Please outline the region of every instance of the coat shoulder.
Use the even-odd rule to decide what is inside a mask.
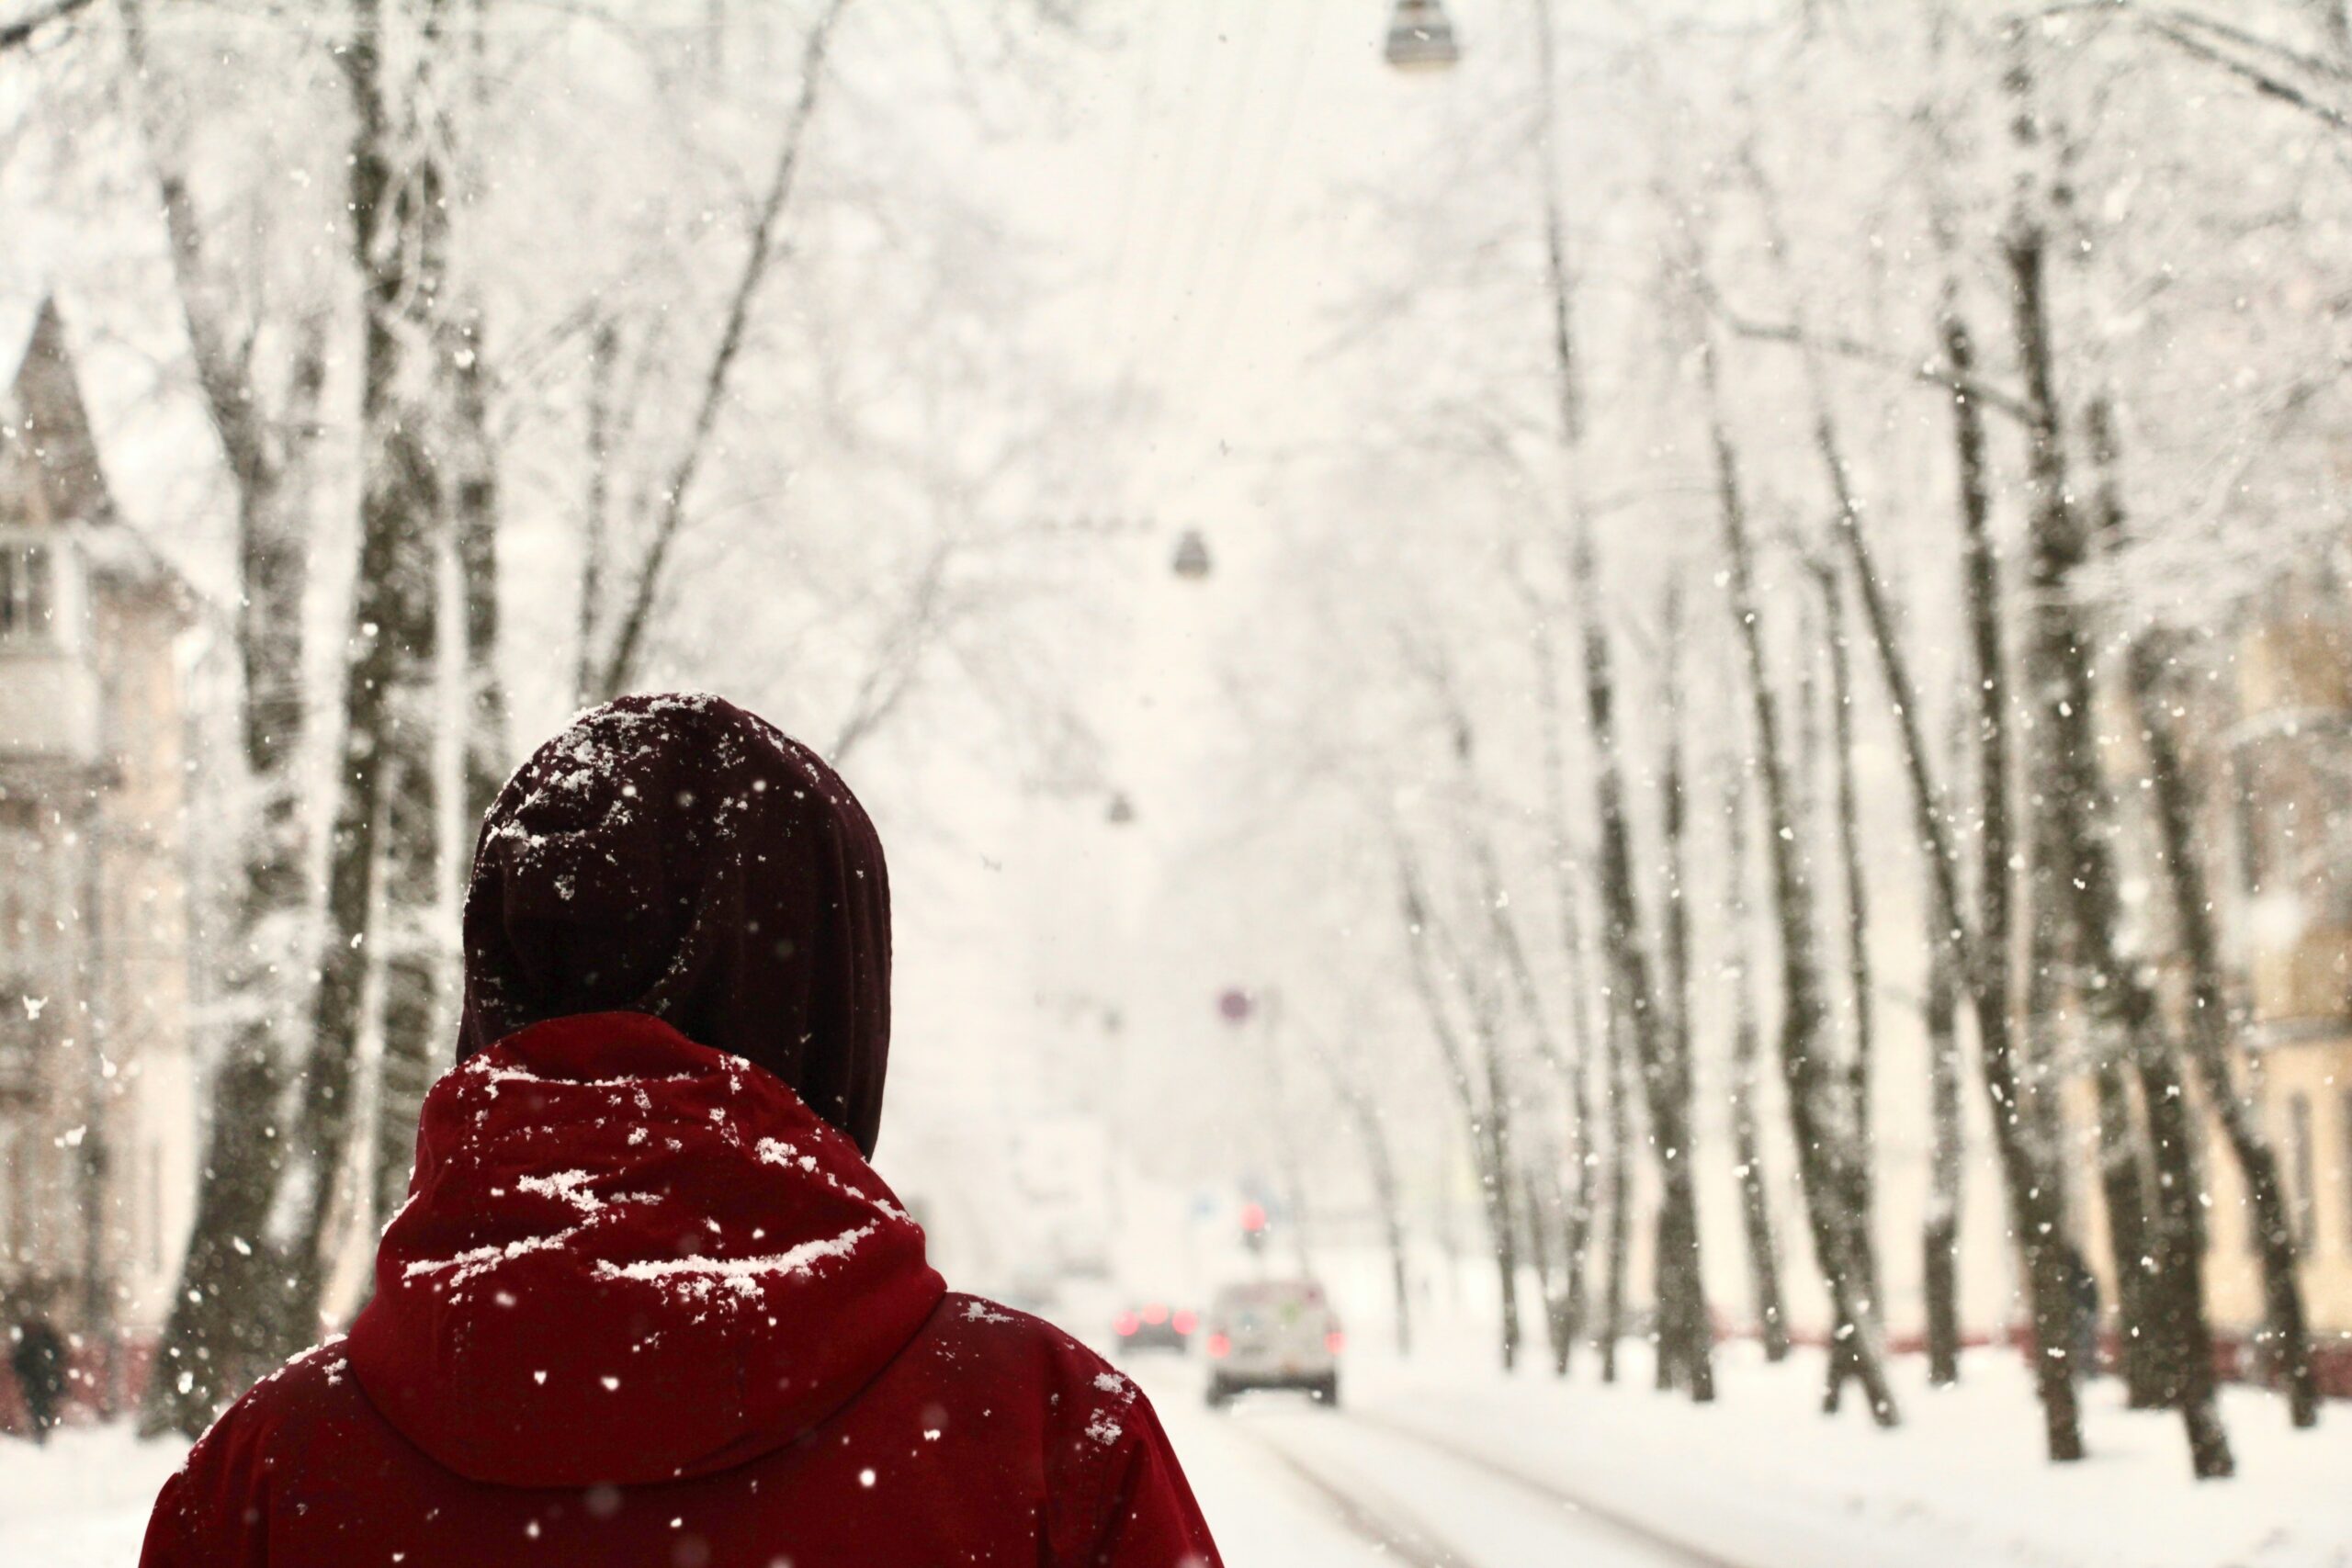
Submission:
[[[922,1337],[941,1352],[955,1357],[968,1371],[1002,1371],[1050,1393],[1089,1384],[1111,1368],[1105,1360],[1066,1331],[1036,1316],[978,1296],[950,1291],[943,1297]]]
[[[262,1562],[266,1528],[263,1498],[287,1488],[307,1456],[336,1451],[343,1446],[335,1438],[366,1418],[366,1408],[339,1336],[296,1356],[259,1381],[215,1420],[164,1488],[153,1509],[143,1562],[176,1564],[184,1561],[227,1564]]]
[[[366,1403],[351,1368],[344,1337],[338,1335],[291,1358],[260,1380],[220,1416],[190,1453],[191,1468],[211,1453],[243,1452],[256,1458],[267,1457],[273,1450],[307,1440],[322,1423],[341,1424]]]

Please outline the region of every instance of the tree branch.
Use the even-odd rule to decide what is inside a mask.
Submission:
[[[747,337],[752,310],[774,259],[780,220],[793,188],[808,129],[817,109],[830,38],[850,0],[831,0],[809,33],[802,62],[800,88],[751,237],[751,243],[729,302],[720,338],[707,371],[690,434],[661,500],[651,540],[641,563],[600,682],[604,696],[615,695],[632,679],[669,555],[685,517],[687,500],[726,398],[730,373]]]
[[[0,53],[28,43],[34,34],[42,28],[69,17],[92,5],[94,0],[56,0],[47,8],[6,24],[0,24]]]
[[[1761,322],[1742,316],[1723,300],[1708,279],[1696,280],[1712,314],[1734,335],[1744,340],[1779,344],[1827,354],[1903,375],[1917,383],[1973,400],[2021,423],[2027,414],[2022,401],[2013,394],[1976,378],[1957,376],[1948,365],[1929,360],[1915,360],[1842,335],[1814,333],[1792,322]]]

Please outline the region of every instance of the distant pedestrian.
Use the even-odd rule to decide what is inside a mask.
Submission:
[[[35,1309],[14,1325],[9,1360],[30,1426],[32,1440],[43,1446],[61,1418],[67,1382],[67,1347],[62,1336],[44,1315]]]
[[[1057,1568],[1216,1568],[1216,1551],[1154,1413],[1136,1385],[1048,1324],[944,1287],[915,1222],[868,1163],[879,1123],[889,1034],[889,895],[879,838],[848,787],[817,757],[751,714],[711,697],[628,697],[582,715],[504,785],[481,829],[465,912],[466,970],[458,1063],[425,1097],[409,1200],[382,1235],[372,1297],[349,1332],[268,1377],[221,1417],[161,1492],[145,1540],[143,1568],[276,1564],[471,1568],[529,1562],[657,1568],[920,1568],[988,1562]]]
[[[2101,1290],[2098,1279],[2079,1249],[2069,1243],[2064,1249],[2074,1332],[2072,1352],[2075,1375],[2084,1378],[2096,1377],[2100,1370],[2101,1313]]]

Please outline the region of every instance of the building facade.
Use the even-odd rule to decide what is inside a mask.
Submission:
[[[2352,1398],[2352,595],[2307,581],[2278,584],[2235,637],[2227,679],[2185,705],[2190,768],[2211,791],[2196,839],[2217,926],[2223,939],[2234,1072],[2275,1154],[2294,1232],[2306,1313],[2323,1389]],[[2199,1178],[2207,1195],[2205,1274],[2209,1313],[2222,1365],[2243,1376],[2267,1374],[2258,1348],[2265,1321],[2262,1252],[2245,1183],[2192,1063],[2178,1067],[2199,1118]],[[2099,1283],[2110,1347],[2115,1343],[2116,1267],[2105,1213],[2098,1107],[2090,1074],[2091,1041],[2075,1039],[2076,1058],[2060,1063],[2062,1100],[2073,1159],[2066,1181],[2075,1238]],[[2156,933],[2151,951],[2174,955],[2164,867],[2144,851],[2156,840],[2144,792],[2119,791],[2140,885],[2130,908]],[[2109,763],[2120,781],[2140,777],[2147,763],[2129,705],[2112,691],[2102,699]],[[2178,1031],[2190,1003],[2188,976],[2177,965],[2162,976],[2164,1000]],[[2135,1123],[2143,1124],[2136,1090],[2127,1089]]]
[[[2262,1122],[2277,1153],[2295,1234],[2308,1312],[2329,1392],[2352,1396],[2352,601],[2323,583],[2297,582],[2278,588],[2238,649],[2234,722],[2222,737],[2222,754],[2233,820],[2220,836],[2230,845],[2243,1050]],[[2207,1273],[2217,1326],[2249,1337],[2262,1319],[2260,1275],[2255,1232],[2237,1173],[2216,1135],[2208,1160],[2214,1216]]]
[[[162,1321],[192,1202],[194,1149],[183,649],[191,607],[183,584],[118,515],[104,478],[60,312],[44,301],[0,350],[0,1324],[38,1312],[77,1338],[77,1358],[118,1390]]]

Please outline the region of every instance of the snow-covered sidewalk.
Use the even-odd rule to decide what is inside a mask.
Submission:
[[[2102,1379],[2086,1391],[2088,1460],[2067,1467],[2046,1463],[2027,1372],[2015,1356],[1993,1350],[1971,1355],[1958,1388],[1929,1390],[1918,1357],[1896,1362],[1903,1427],[1890,1433],[1873,1428],[1852,1398],[1840,1418],[1820,1415],[1820,1354],[1802,1352],[1775,1368],[1745,1344],[1722,1348],[1717,1404],[1704,1408],[1651,1390],[1646,1355],[1630,1355],[1618,1386],[1601,1385],[1590,1357],[1565,1384],[1542,1371],[1511,1378],[1473,1366],[1422,1363],[1361,1367],[1353,1403],[1361,1410],[1513,1467],[1693,1548],[1754,1568],[1964,1568],[1976,1563],[2059,1568],[2346,1568],[2352,1559],[2352,1405],[2332,1402],[2316,1431],[2293,1432],[2279,1399],[2254,1389],[2227,1389],[2223,1406],[2240,1465],[2236,1479],[2199,1484],[2190,1475],[2177,1417],[2123,1409],[2116,1382]]]
[[[141,1442],[125,1423],[105,1427],[73,1427],[60,1431],[45,1448],[36,1448],[21,1438],[0,1438],[0,1563],[11,1568],[128,1568],[137,1562],[147,1517],[156,1493],[187,1452],[185,1440]]]

